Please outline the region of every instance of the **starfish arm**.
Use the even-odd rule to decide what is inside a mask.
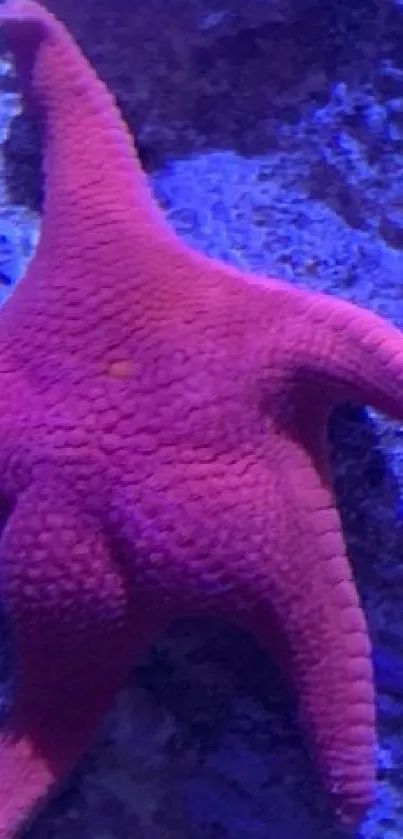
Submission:
[[[354,823],[361,818],[372,801],[375,782],[375,705],[370,643],[366,624],[346,554],[339,517],[327,478],[328,468],[324,456],[312,455],[297,445],[287,452],[281,472],[281,486],[284,524],[281,557],[276,567],[282,575],[283,594],[280,589],[277,602],[283,614],[283,623],[291,649],[290,672],[297,691],[301,721],[311,743],[334,807],[343,822]]]
[[[135,316],[139,324],[156,315],[154,297],[160,298],[161,287],[170,310],[174,304],[169,294],[181,280],[188,279],[187,250],[174,233],[154,200],[128,131],[123,123],[113,99],[63,25],[41,5],[30,0],[8,0],[0,10],[0,19],[7,43],[13,55],[25,100],[35,112],[43,133],[44,198],[40,241],[25,275],[1,313],[3,326],[12,334],[23,325],[26,337],[21,353],[27,358],[45,358],[48,351],[60,352],[61,341],[66,354],[77,356],[80,347],[82,367],[88,365],[87,353],[104,352],[108,341],[116,345],[116,334],[120,330],[120,345],[131,339]],[[118,331],[114,325],[119,316],[121,324]],[[94,337],[88,342],[89,330]]]
[[[300,338],[293,346],[293,362],[301,387],[317,386],[329,408],[341,401],[350,400],[370,405],[387,415],[403,421],[403,333],[375,314],[347,302],[334,299],[322,294],[304,295],[301,309]]]
[[[238,560],[231,553],[231,565],[222,568],[223,584],[231,574],[231,585],[218,608],[256,636],[262,645],[277,662],[298,698],[301,721],[334,808],[344,823],[355,823],[362,817],[373,797],[375,777],[375,712],[370,643],[364,618],[345,551],[339,518],[327,480],[327,465],[315,464],[301,445],[288,445],[275,469],[272,487],[265,496],[265,504],[255,506],[262,518],[260,530],[267,543],[253,555],[240,552]]]
[[[142,652],[150,641],[145,622],[135,629],[123,578],[111,559],[100,525],[89,516],[81,513],[61,487],[54,485],[45,489],[33,486],[20,498],[5,527],[0,547],[2,558],[1,585],[6,608],[10,618],[16,652],[17,665],[15,702],[7,726],[0,739],[0,839],[12,837],[32,818],[58,783],[73,767],[128,673],[134,654]]]
[[[105,216],[123,223],[118,210],[125,207],[127,218],[132,211],[146,224],[147,220],[162,221],[136,154],[132,139],[121,118],[112,95],[98,77],[62,23],[41,5],[30,0],[8,0],[1,10],[0,19],[9,47],[13,54],[25,101],[39,119],[42,128],[46,157],[45,166],[46,192],[44,225],[58,238],[64,215],[68,224],[81,222],[85,227],[90,211],[94,228],[97,223],[104,227],[103,220]],[[57,204],[57,219],[53,214]],[[95,202],[96,219],[92,202]]]

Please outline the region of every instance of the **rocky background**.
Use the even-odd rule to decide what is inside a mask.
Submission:
[[[48,0],[48,4],[68,25],[114,94],[139,144],[141,157],[160,203],[178,232],[196,247],[241,266],[344,297],[374,309],[403,327],[403,3],[399,0],[151,0]],[[205,622],[176,624],[136,671],[94,744],[64,789],[26,835],[31,839],[291,839],[342,839],[332,819],[301,739],[293,705],[272,665],[251,639],[229,627]],[[377,803],[357,835],[364,839],[399,839],[403,828],[403,429],[371,412],[346,406],[333,419],[329,433],[336,488],[348,546],[373,638],[379,709],[379,781]],[[37,241],[41,201],[40,149],[36,133],[23,117],[14,118],[20,108],[16,86],[4,49],[0,66],[0,300],[10,293]],[[9,698],[12,663],[5,624],[0,669],[4,709]]]

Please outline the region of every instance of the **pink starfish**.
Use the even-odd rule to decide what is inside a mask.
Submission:
[[[368,635],[346,556],[330,483],[326,446],[326,423],[334,403],[351,398],[403,419],[403,336],[381,319],[354,306],[270,280],[263,282],[191,251],[169,229],[153,200],[115,103],[59,21],[33,1],[9,0],[0,13],[26,97],[43,122],[46,190],[41,241],[29,269],[0,314],[0,473],[4,527],[1,538],[2,592],[12,624],[18,660],[15,706],[0,745],[0,839],[16,835],[74,766],[134,662],[174,616],[198,613],[222,615],[253,631],[270,653],[276,655],[298,694],[303,722],[326,785],[344,821],[359,819],[371,800],[374,783],[374,700]]]

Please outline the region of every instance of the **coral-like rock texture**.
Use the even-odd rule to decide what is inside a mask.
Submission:
[[[197,614],[223,617],[252,632],[279,664],[298,697],[301,719],[327,790],[343,823],[357,822],[371,802],[375,778],[375,717],[370,642],[345,550],[331,484],[326,447],[326,425],[334,404],[351,399],[403,420],[403,336],[379,317],[348,303],[241,272],[190,250],[170,229],[152,197],[132,143],[113,100],[61,23],[40,5],[29,0],[8,0],[0,15],[27,105],[37,116],[43,131],[45,184],[42,232],[35,257],[0,314],[0,432],[1,590],[12,627],[18,666],[13,708],[0,743],[0,839],[16,836],[76,764],[131,668],[174,617]]]

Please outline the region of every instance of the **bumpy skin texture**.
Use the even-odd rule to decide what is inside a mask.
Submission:
[[[403,419],[403,335],[376,316],[354,306],[270,280],[261,281],[192,252],[177,239],[154,204],[129,137],[113,101],[61,24],[34,1],[9,0],[0,13],[28,104],[36,110],[44,130],[45,198],[42,235],[34,260],[0,315],[0,505],[3,515],[0,549],[2,594],[12,622],[18,662],[15,704],[0,744],[0,839],[15,836],[72,768],[124,680],[131,664],[174,616],[201,613],[225,616],[251,631],[279,661],[298,694],[302,720],[326,786],[343,821],[359,820],[370,802],[374,784],[374,700],[369,638],[346,556],[330,481],[326,447],[327,416],[337,401],[352,399]]]

